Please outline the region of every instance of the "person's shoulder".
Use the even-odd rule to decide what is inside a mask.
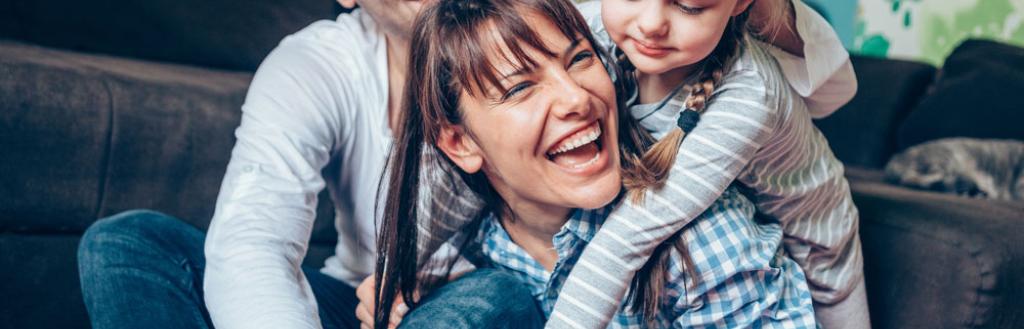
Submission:
[[[785,83],[785,78],[781,68],[774,56],[770,53],[768,49],[773,46],[763,41],[757,40],[750,36],[746,36],[742,41],[741,51],[735,60],[730,71],[730,75],[752,79],[757,79],[759,83],[765,84],[770,89],[780,87],[779,83]]]
[[[377,29],[372,19],[357,9],[353,12],[340,14],[335,20],[321,20],[314,22],[302,29],[284,38],[276,48],[275,52],[295,50],[302,50],[328,54],[332,56],[343,55],[347,57],[362,57],[373,56],[377,47],[383,44],[384,39]]]
[[[322,75],[330,75],[323,77],[332,79],[363,78],[361,72],[375,69],[385,57],[380,54],[383,50],[384,38],[377,30],[374,22],[358,9],[350,13],[341,14],[334,20],[319,20],[284,38],[268,55],[261,64],[258,71],[275,71],[297,73],[302,73],[305,80]]]
[[[278,87],[289,82],[300,89],[319,90],[325,89],[333,93],[342,93],[349,88],[351,93],[366,93],[355,89],[377,88],[379,84],[371,83],[379,76],[385,60],[383,38],[378,32],[372,20],[357,10],[350,13],[342,14],[335,20],[324,20],[318,21],[284,38],[268,55],[261,64],[254,79],[253,87],[260,87],[264,81]]]

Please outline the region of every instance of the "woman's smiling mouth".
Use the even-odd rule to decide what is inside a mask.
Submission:
[[[602,133],[599,122],[597,120],[589,126],[565,138],[561,141],[550,148],[546,154],[548,159],[561,167],[568,169],[577,170],[584,169],[597,163],[602,157],[602,150],[600,140]]]

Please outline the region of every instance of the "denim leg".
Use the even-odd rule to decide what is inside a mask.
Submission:
[[[360,329],[360,322],[354,314],[359,301],[356,296],[354,288],[343,282],[322,273],[316,269],[304,267],[303,269],[317,302],[319,316],[324,329]]]
[[[134,210],[98,220],[83,235],[78,252],[78,263],[83,296],[93,328],[213,328],[203,302],[201,281],[204,264],[204,233],[186,223],[158,212]]]
[[[480,269],[465,275],[433,292],[404,317],[399,327],[403,329],[414,328],[543,328],[543,318],[529,289],[515,276],[505,271],[493,269]]]
[[[205,268],[204,242],[205,234],[185,222],[161,213],[144,210],[133,210],[102,219],[93,224],[83,236],[78,250],[79,270],[83,295],[93,328],[213,328],[203,297],[203,272]],[[355,308],[358,303],[353,287],[311,268],[303,268],[316,299],[322,324],[325,329],[344,328],[358,328],[359,322],[355,317]]]

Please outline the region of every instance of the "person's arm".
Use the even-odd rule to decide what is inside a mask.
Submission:
[[[255,75],[244,104],[241,123],[236,132],[237,139],[218,198],[216,210],[207,236],[205,248],[206,264],[204,283],[205,301],[216,328],[321,328],[316,302],[300,266],[306,252],[316,213],[317,194],[326,186],[320,171],[327,163],[346,120],[344,109],[354,107],[353,96],[344,92],[353,89],[344,82],[349,73],[329,64],[343,54],[328,54],[305,43],[287,39],[269,55]]]
[[[751,70],[741,70],[729,74],[711,99],[697,127],[684,138],[672,169],[664,187],[648,189],[640,205],[627,200],[613,210],[596,235],[587,246],[568,277],[553,310],[547,327],[604,328],[616,312],[635,272],[645,264],[657,246],[675,234],[709,207],[737,177],[773,132],[779,119],[778,106],[773,94],[767,91],[780,86],[769,85],[758,73]]]
[[[776,9],[770,7],[780,5],[779,1],[755,1],[752,7],[751,18],[755,24],[785,24],[785,26],[776,26],[764,28],[770,35],[761,37],[776,47],[769,51],[776,58],[787,80],[797,93],[803,97],[813,118],[824,118],[852,99],[857,90],[857,82],[849,56],[831,25],[815,11],[801,1],[794,0],[791,7],[785,9],[785,19],[769,23],[757,23]]]

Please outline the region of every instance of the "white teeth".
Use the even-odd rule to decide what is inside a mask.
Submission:
[[[549,152],[548,155],[556,155],[560,153],[566,152],[595,141],[600,137],[601,133],[600,127],[597,127],[588,133],[580,134],[573,139],[568,141],[564,142],[553,151]]]

